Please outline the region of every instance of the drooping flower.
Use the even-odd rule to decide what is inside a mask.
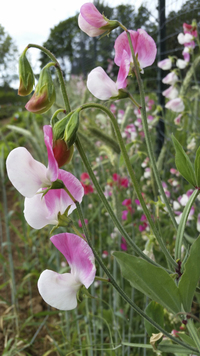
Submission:
[[[136,31],[131,30],[129,31],[131,38],[135,55],[137,59],[141,71],[143,71],[143,68],[150,66],[154,62],[157,52],[156,45],[152,37],[148,35],[146,31],[142,29],[139,29]],[[121,67],[123,63],[124,50],[127,54],[127,56],[129,63],[129,69],[133,64],[133,60],[126,32],[124,32],[118,36],[115,42],[114,49],[115,47],[115,56],[114,60],[117,65]]]
[[[188,33],[192,35],[193,37],[197,37],[197,29],[196,25],[191,24],[193,25],[191,25],[186,23],[183,23],[183,26],[184,34]]]
[[[178,59],[176,62],[176,66],[180,69],[184,69],[188,64],[188,61],[186,61],[182,59]]]
[[[60,274],[50,270],[43,271],[38,280],[38,290],[45,302],[51,306],[61,310],[71,310],[77,307],[77,293],[83,284],[87,289],[93,283],[95,276],[96,270],[94,262],[94,256],[92,251],[88,244],[79,236],[69,233],[60,233],[62,234],[55,235],[50,238],[51,241],[55,246],[63,255],[66,259],[71,269],[71,273]]]
[[[162,95],[169,99],[173,99],[177,98],[179,93],[176,87],[172,86],[170,86],[170,87],[166,89],[166,90],[162,92]]]
[[[174,71],[170,72],[167,76],[163,78],[162,82],[165,84],[173,85],[178,81],[178,77]]]
[[[185,46],[183,51],[182,54],[184,58],[185,61],[188,62],[190,61],[190,48],[186,46]]]
[[[85,3],[85,4],[81,6],[80,13],[78,19],[78,24],[81,30],[91,37],[95,37],[100,35],[106,32],[108,33],[120,25],[117,21],[112,21],[108,19],[97,10],[93,3]]]
[[[173,99],[169,101],[165,104],[165,107],[175,112],[182,112],[185,108],[185,106],[182,99],[180,98],[176,98],[174,99]]]
[[[171,58],[166,58],[168,59],[165,59],[161,61],[159,61],[157,65],[159,65],[157,66],[163,70],[168,70],[172,68],[172,62]]]
[[[183,45],[188,47],[193,48],[195,47],[195,43],[193,39],[194,38],[190,33],[182,34],[184,33],[179,33],[178,37],[177,38],[179,43]]]
[[[109,77],[103,69],[102,67],[98,67],[94,69],[89,73],[87,81],[87,87],[90,92],[97,98],[101,100],[107,100],[111,98],[123,98],[127,96],[127,93],[121,89],[126,88],[127,84],[126,78],[128,74],[129,70],[129,61],[128,63],[126,52],[124,52],[124,54],[123,61],[118,73],[117,81],[115,82]]]

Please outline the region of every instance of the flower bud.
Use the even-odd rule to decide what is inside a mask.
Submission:
[[[22,54],[19,59],[19,75],[20,83],[18,91],[18,95],[22,96],[26,96],[30,94],[32,92],[35,81],[34,75],[31,67],[29,62],[26,57],[26,55],[27,47]]]
[[[65,164],[70,162],[73,155],[74,150],[74,146],[72,145],[69,149],[68,147],[64,140],[59,139],[54,142],[53,143],[53,150],[54,156],[58,164],[58,166],[59,168],[63,166]]]
[[[60,120],[55,123],[53,127],[53,135],[54,141],[61,139],[63,139],[66,126],[69,121],[70,117],[72,116],[73,112],[70,112],[69,114]]]
[[[48,65],[43,68],[40,74],[39,80],[34,93],[30,100],[28,102],[25,106],[28,111],[35,113],[41,114],[47,111],[48,111],[55,101],[56,96],[55,92],[55,88],[53,83],[49,66],[55,64],[53,63],[49,63]]]
[[[81,110],[76,110],[71,116],[66,126],[64,134],[64,139],[69,149],[72,145],[73,145],[76,139],[76,133],[78,129],[79,125],[79,111]]]
[[[116,21],[112,21],[108,19],[98,11],[94,4],[90,3],[84,3],[86,4],[82,5],[78,19],[78,24],[81,30],[87,34],[88,36],[93,37],[98,36],[104,33],[108,34],[109,33],[114,29],[118,27],[120,22]]]

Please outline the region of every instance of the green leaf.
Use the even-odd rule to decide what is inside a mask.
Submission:
[[[196,185],[195,173],[194,170],[193,165],[190,160],[188,156],[183,149],[181,145],[176,138],[172,135],[172,138],[174,145],[176,153],[175,157],[175,161],[177,169],[186,180],[195,187]]]
[[[183,332],[179,332],[178,334],[181,340],[187,344],[193,347],[196,347],[196,345],[193,339],[188,335]]]
[[[142,259],[138,257],[121,252],[114,252],[113,254],[120,266],[123,277],[129,281],[132,286],[142,292],[153,300],[156,301],[171,312],[176,314],[181,311],[181,302],[178,288],[173,280],[165,270],[159,267],[157,267]]]
[[[200,235],[196,240],[191,247],[190,252],[190,254],[185,264],[184,272],[181,278],[178,286],[180,293],[181,298],[184,309],[186,312],[190,312],[192,302],[196,287],[200,277]]]
[[[146,314],[158,324],[163,328],[164,326],[164,311],[162,306],[156,302],[155,301],[151,301],[145,310]],[[153,333],[156,334],[160,332],[156,327],[151,324],[145,319],[144,321],[145,327],[150,338]]]
[[[195,162],[195,172],[197,187],[200,187],[200,147],[199,147],[196,153]]]

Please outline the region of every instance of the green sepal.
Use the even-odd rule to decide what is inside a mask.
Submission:
[[[74,111],[71,112],[63,118],[57,122],[55,124],[53,127],[53,135],[54,141],[58,140],[59,139],[63,139],[64,135],[64,132],[67,124]]]
[[[176,153],[175,156],[175,161],[177,169],[184,178],[191,184],[195,187],[196,187],[196,181],[194,169],[193,165],[190,160],[188,156],[183,149],[181,145],[176,138],[172,135],[172,138],[174,145]]]
[[[197,187],[200,187],[200,147],[199,147],[196,153],[195,162],[195,171],[196,181]]]
[[[54,189],[64,189],[65,187],[65,186],[62,180],[57,179],[56,181],[52,182],[51,186],[50,186],[44,190],[40,191],[39,194],[43,193],[42,194],[42,197],[47,194],[49,190]]]
[[[174,314],[176,314],[181,311],[181,301],[178,289],[174,281],[166,271],[162,267],[157,267],[143,259],[123,252],[114,252],[113,254],[120,266],[121,270],[122,276],[129,281],[132,286],[140,291],[153,300],[157,302]]]
[[[65,128],[64,136],[64,140],[69,148],[73,145],[76,139],[76,135],[79,125],[79,115],[80,109],[78,109],[72,114]]]

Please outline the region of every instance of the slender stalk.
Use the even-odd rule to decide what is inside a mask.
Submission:
[[[132,301],[120,287],[115,280],[110,272],[105,265],[102,259],[101,259],[96,251],[92,245],[87,229],[82,212],[82,210],[78,202],[76,204],[78,214],[81,221],[84,233],[86,237],[86,239],[93,252],[96,259],[108,277],[110,282],[117,291],[121,296],[138,314],[149,322],[154,326],[161,332],[170,339],[176,343],[192,351],[197,352],[198,350],[188,345],[174,337],[164,329],[152,319]]]
[[[192,319],[188,319],[187,326],[189,332],[197,347],[200,352],[200,341],[199,337],[197,333],[197,331],[194,325],[194,323]]]
[[[170,206],[162,185],[162,184],[157,167],[154,155],[151,141],[148,128],[147,118],[146,111],[145,98],[143,84],[141,79],[140,72],[133,48],[132,41],[131,42],[130,32],[126,31],[134,63],[136,77],[137,79],[140,93],[141,103],[141,110],[142,122],[145,136],[148,154],[150,159],[153,171],[159,190],[167,209],[173,224],[176,230],[177,230],[178,226],[175,219],[174,214]]]
[[[170,265],[176,268],[177,266],[176,262],[173,259],[166,247],[151,217],[151,215],[146,205],[141,192],[140,187],[137,181],[133,168],[131,164],[124,144],[123,139],[116,120],[114,115],[111,113],[109,109],[99,104],[91,103],[90,104],[86,104],[80,107],[83,109],[94,107],[99,109],[105,112],[109,117],[111,121],[114,128],[117,139],[128,171],[132,182],[136,192],[141,205],[149,223],[152,230],[164,254]]]
[[[30,44],[26,47],[29,48],[36,48],[44,52],[52,61],[56,62],[55,67],[57,71],[61,87],[61,89],[65,105],[67,113],[68,113],[71,111],[68,97],[65,85],[64,80],[62,73],[61,67],[60,67],[59,63],[54,55],[48,50],[45,47],[34,44]]]
[[[76,145],[76,146],[83,161],[87,170],[100,198],[104,205],[112,220],[114,224],[118,229],[121,234],[126,240],[128,244],[132,247],[137,254],[150,263],[158,267],[163,267],[158,264],[152,260],[140,250],[140,249],[134,242],[127,233],[126,231],[117,218],[112,209],[110,205],[105,197],[103,192],[93,172],[89,162],[86,156],[79,139],[77,134]],[[168,273],[174,273],[171,271],[167,270]]]

